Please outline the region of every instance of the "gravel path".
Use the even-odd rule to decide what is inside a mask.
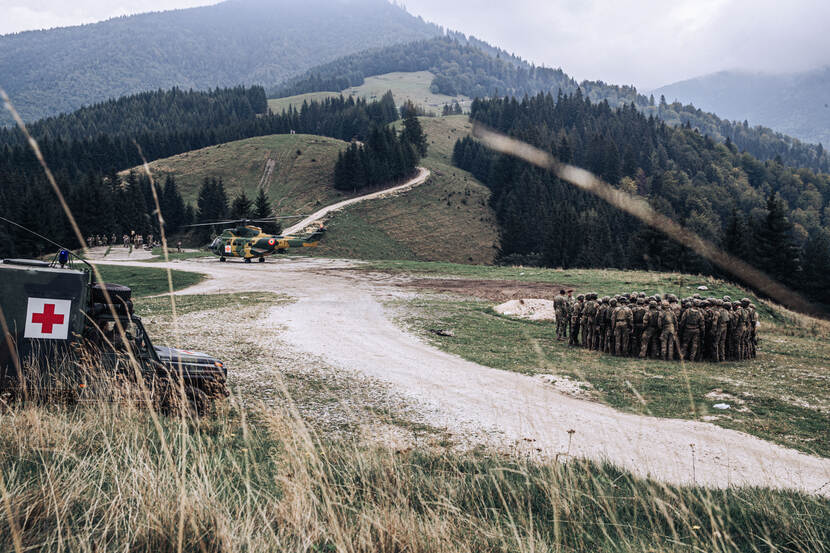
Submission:
[[[297,298],[295,302],[267,310],[258,323],[282,329],[279,347],[292,349],[284,355],[315,355],[332,367],[373,378],[390,385],[422,408],[431,425],[445,428],[457,438],[550,459],[565,454],[612,462],[642,476],[648,476],[672,483],[695,483],[723,487],[731,484],[792,488],[830,496],[830,460],[794,451],[737,431],[727,430],[709,423],[649,417],[623,413],[601,404],[562,395],[539,379],[481,366],[437,350],[396,326],[382,302],[412,294],[400,287],[383,285],[404,277],[335,270],[352,266],[346,261],[319,259],[283,259],[265,264],[218,263],[214,260],[189,260],[169,263],[172,268],[198,271],[212,277],[182,293],[225,293],[243,290],[276,292]]]
[[[400,185],[369,194],[342,201],[325,207],[312,214],[296,224],[283,230],[283,235],[287,236],[300,232],[311,224],[324,218],[331,213],[335,212],[347,206],[367,200],[383,198],[409,189],[419,185],[426,181],[431,173],[428,169],[419,166],[417,175],[408,181]]]

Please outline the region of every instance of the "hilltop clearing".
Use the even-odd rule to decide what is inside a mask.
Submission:
[[[346,142],[330,138],[312,135],[286,134],[258,137],[216,145],[152,162],[149,167],[158,181],[168,174],[174,175],[183,197],[187,202],[195,202],[200,186],[206,177],[221,178],[230,197],[243,190],[252,199],[261,185],[280,211],[286,213],[305,212],[338,200],[347,196],[333,188],[333,167],[339,152],[347,146]]]

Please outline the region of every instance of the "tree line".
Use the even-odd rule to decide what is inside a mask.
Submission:
[[[775,160],[761,161],[729,144],[720,144],[687,125],[673,127],[629,105],[613,110],[607,102],[593,103],[578,92],[572,95],[539,95],[519,101],[512,97],[473,101],[472,118],[548,151],[564,161],[589,169],[616,187],[647,199],[652,207],[784,283],[810,295],[815,300],[830,305],[830,273],[822,270],[830,266],[830,175],[790,168]],[[507,156],[496,154],[469,137],[455,143],[453,163],[475,175],[491,189],[491,202],[502,227],[501,259],[507,261],[566,267],[610,267],[719,274],[709,262],[624,213],[546,172]]]
[[[373,126],[364,144],[352,143],[346,150],[339,153],[334,172],[334,185],[337,189],[355,191],[364,187],[372,187],[403,179],[413,173],[420,158],[427,153],[427,141],[417,116],[417,111],[413,103],[409,102],[400,108],[403,116],[403,128],[399,134],[389,126]]]

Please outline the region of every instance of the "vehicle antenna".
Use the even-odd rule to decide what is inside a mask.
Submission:
[[[92,265],[82,257],[72,252],[69,248],[57,243],[50,239],[16,222],[1,216],[0,215],[0,220],[4,221],[18,227],[23,230],[30,233],[39,238],[63,250],[65,250],[71,255],[81,261],[92,269]]]

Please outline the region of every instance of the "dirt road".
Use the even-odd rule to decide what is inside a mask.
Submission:
[[[368,200],[381,198],[404,191],[419,185],[426,181],[430,174],[429,170],[419,166],[417,175],[403,184],[372,193],[356,197],[333,204],[321,209],[307,217],[301,221],[283,230],[283,235],[291,235],[300,232],[311,224],[324,218],[331,213],[335,212],[349,205]]]
[[[608,460],[635,473],[674,483],[700,483],[720,487],[737,484],[792,488],[830,496],[830,460],[810,456],[708,423],[654,418],[623,413],[603,405],[562,395],[538,379],[474,364],[435,349],[399,328],[391,319],[382,302],[413,294],[395,285],[397,277],[331,270],[350,266],[348,261],[320,259],[287,259],[261,264],[222,263],[202,259],[169,263],[172,268],[203,272],[211,278],[181,293],[189,294],[249,291],[270,291],[293,296],[296,302],[269,310],[256,329],[261,339],[273,338],[275,344],[290,344],[288,355],[315,355],[323,358],[332,370],[353,371],[389,384],[417,404],[431,425],[443,427],[456,436],[505,449],[520,447],[524,452],[550,459],[565,454]]]

